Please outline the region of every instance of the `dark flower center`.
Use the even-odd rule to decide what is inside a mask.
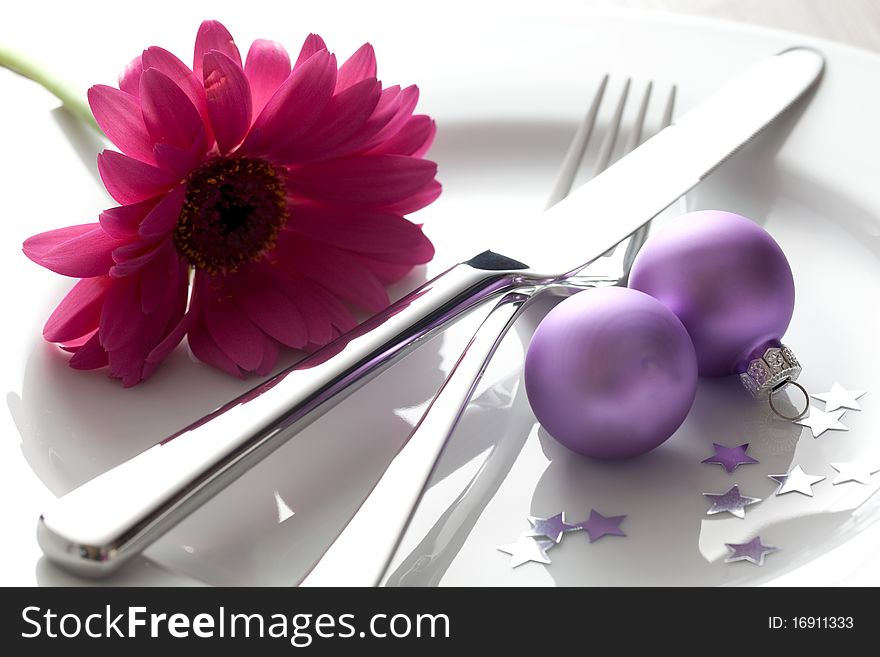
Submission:
[[[235,271],[241,264],[258,259],[264,252],[274,246],[279,232],[287,217],[287,207],[284,185],[274,167],[267,162],[259,159],[218,157],[207,161],[191,173],[188,179],[185,199],[173,235],[174,244],[193,266],[213,274]]]

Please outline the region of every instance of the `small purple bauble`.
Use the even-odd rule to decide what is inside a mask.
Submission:
[[[795,296],[793,276],[783,251],[770,235],[753,221],[736,214],[720,211],[697,211],[676,218],[648,240],[636,258],[630,275],[629,286],[655,297],[677,315],[690,334],[697,356],[700,375],[714,377],[736,373],[752,352],[765,344],[773,343],[784,335],[793,314]]]
[[[571,450],[587,456],[607,459],[633,457],[655,448],[672,435],[685,419],[695,397],[697,378],[696,356],[686,330],[678,318],[654,298],[628,288],[608,287],[584,291],[565,300],[551,310],[535,331],[525,361],[525,386],[534,414],[548,433]]]

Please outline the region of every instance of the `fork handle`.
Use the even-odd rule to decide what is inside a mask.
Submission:
[[[471,339],[407,441],[344,529],[299,586],[379,586],[444,448],[502,338],[513,324],[521,308],[533,294],[534,288],[507,292],[488,314]]]
[[[515,269],[522,264],[487,252],[467,263],[456,265],[329,345],[149,449],[62,496],[39,518],[37,538],[47,558],[66,569],[84,576],[106,576],[140,552],[305,426],[417,345],[481,301],[513,287],[523,274]]]

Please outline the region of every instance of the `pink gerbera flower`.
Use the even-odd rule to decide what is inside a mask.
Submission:
[[[375,312],[389,304],[384,285],[400,279],[413,265],[430,261],[434,249],[422,230],[402,217],[432,202],[440,193],[435,164],[422,158],[433,139],[436,127],[428,116],[414,114],[418,88],[383,87],[377,79],[373,48],[367,43],[339,67],[319,35],[309,35],[292,67],[286,49],[273,41],[255,40],[243,62],[230,34],[218,21],[205,21],[197,33],[192,70],[168,51],[151,46],[127,66],[119,78],[119,89],[98,84],[88,92],[95,120],[121,152],[107,150],[98,156],[98,167],[107,191],[120,205],[101,213],[99,222],[54,230],[26,240],[23,252],[35,262],[60,274],[81,278],[49,318],[42,335],[73,353],[71,368],[92,369],[109,365],[109,372],[129,387],[148,377],[186,335],[194,356],[235,376],[269,373],[282,346],[310,349],[324,344],[356,325],[348,305]]]

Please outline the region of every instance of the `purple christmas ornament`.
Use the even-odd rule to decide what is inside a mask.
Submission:
[[[715,377],[746,371],[754,360],[763,358],[769,349],[783,349],[779,341],[786,331],[793,313],[795,294],[792,272],[781,248],[765,230],[747,218],[724,211],[698,211],[678,217],[649,239],[635,260],[629,280],[629,286],[655,297],[679,317],[693,340],[701,375]],[[772,362],[767,374],[776,374]],[[780,368],[792,364],[782,362]]]
[[[686,417],[695,397],[697,378],[697,361],[691,341],[681,321],[661,303],[646,294],[625,288],[610,287],[588,290],[570,297],[551,310],[536,330],[529,347],[525,363],[525,382],[527,394],[534,413],[551,436],[574,451],[596,458],[625,458],[641,454],[655,448],[673,434]]]

